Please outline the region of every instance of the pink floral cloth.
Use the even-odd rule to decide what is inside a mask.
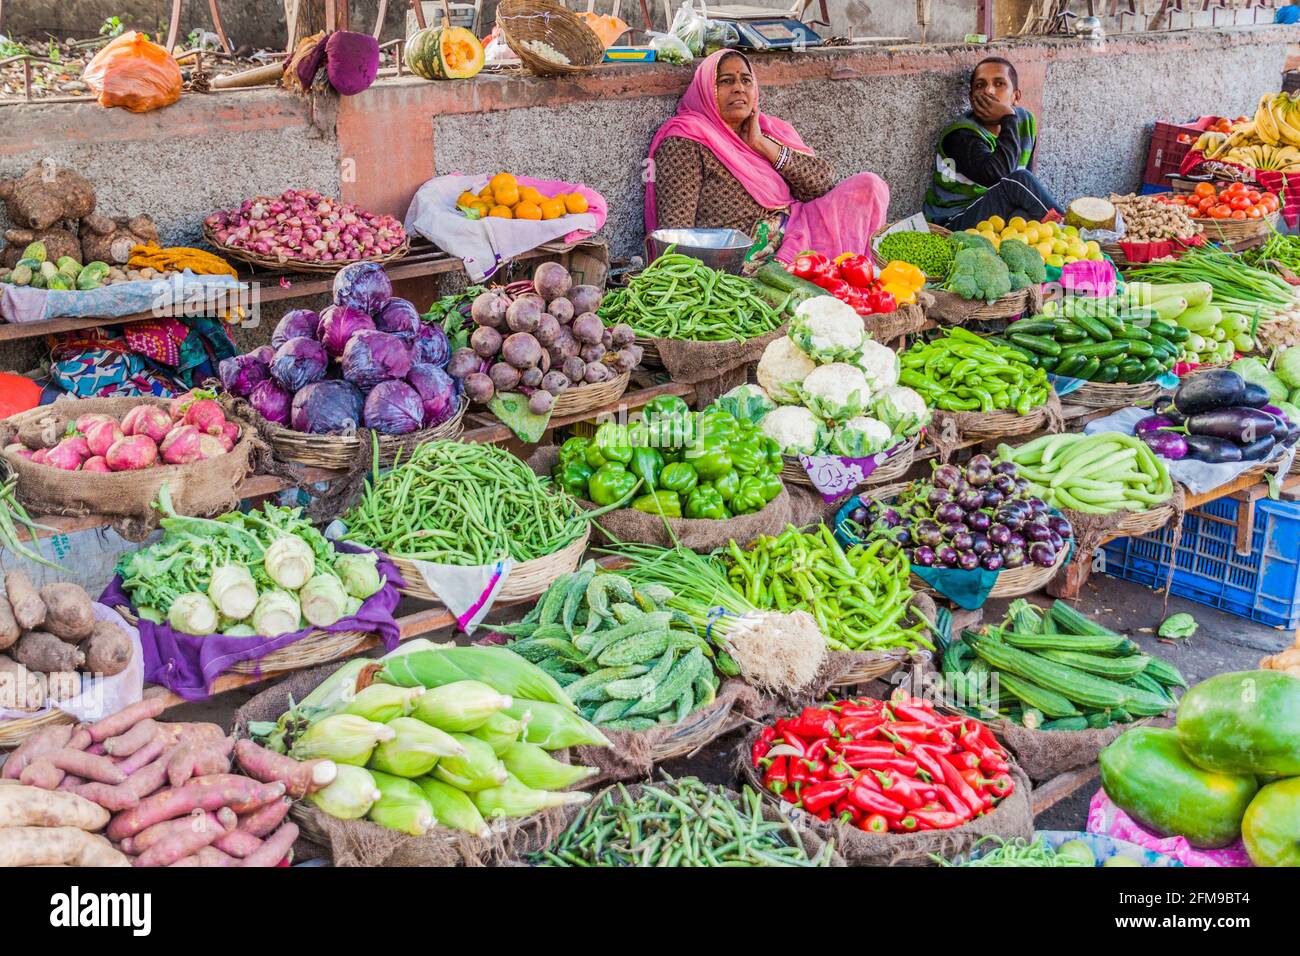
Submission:
[[[1210,850],[1195,849],[1183,836],[1161,837],[1143,828],[1109,799],[1104,790],[1099,789],[1090,802],[1086,826],[1087,832],[1114,837],[1171,857],[1190,867],[1248,867],[1252,864],[1240,839],[1226,848]]]

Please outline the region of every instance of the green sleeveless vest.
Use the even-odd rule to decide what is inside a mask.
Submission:
[[[987,188],[970,180],[959,173],[953,160],[944,153],[943,143],[948,134],[960,129],[975,131],[991,150],[996,148],[997,138],[975,120],[971,114],[966,114],[943,130],[939,137],[931,183],[925,198],[924,213],[929,221],[945,221],[958,215],[980,196],[987,192]],[[1036,119],[1032,113],[1017,106],[1014,119],[1016,135],[1020,149],[1018,168],[1027,168],[1033,155],[1036,138]]]

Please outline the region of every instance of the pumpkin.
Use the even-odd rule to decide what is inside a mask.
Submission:
[[[422,29],[412,36],[405,46],[404,64],[413,73],[423,78],[432,80],[449,79],[465,79],[475,76],[484,66],[485,56],[482,44],[472,32],[462,27],[441,26]]]

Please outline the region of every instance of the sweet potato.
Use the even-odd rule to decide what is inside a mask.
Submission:
[[[126,733],[109,738],[103,742],[104,753],[113,757],[125,757],[131,755],[153,741],[159,735],[159,725],[154,719],[148,718],[137,724]]]
[[[5,595],[0,595],[0,650],[5,650],[14,644],[20,635],[21,630],[14,617],[12,609]]]
[[[44,623],[47,610],[28,573],[21,569],[15,569],[6,573],[4,579],[6,594],[16,622],[23,631],[39,628]]]
[[[74,774],[65,774],[57,789],[61,791],[72,791],[89,781]]]
[[[129,855],[138,856],[157,844],[176,831],[196,827],[209,827],[220,833],[225,833],[225,826],[218,814],[228,808],[220,808],[218,812],[197,811],[182,817],[157,823],[134,836],[125,838],[119,845],[119,849]]]
[[[262,782],[280,781],[285,783],[289,797],[300,798],[331,783],[337,775],[337,766],[333,761],[325,759],[302,761],[265,749],[249,739],[241,739],[235,746],[235,756],[245,773]]]
[[[261,847],[255,852],[244,858],[239,865],[243,867],[275,867],[289,854],[300,830],[294,822],[287,822],[266,839]]]
[[[120,840],[133,835],[156,823],[190,813],[196,809],[215,810],[228,805],[236,814],[245,813],[281,797],[285,792],[283,784],[261,784],[248,778],[227,774],[218,774],[195,778],[182,787],[168,789],[141,800],[136,808],[116,815],[109,824],[108,833],[111,839]]]
[[[24,666],[8,656],[0,654],[0,709],[35,711],[43,709],[45,705],[45,682],[42,675],[31,672]]]
[[[174,745],[186,740],[196,743],[214,743],[225,738],[226,734],[223,728],[219,725],[207,722],[164,722],[159,725],[169,744]]]
[[[157,759],[164,753],[165,745],[161,738],[156,737],[127,757],[117,760],[117,766],[128,776]]]
[[[140,853],[135,862],[136,866],[146,867],[155,866],[166,866],[194,853],[203,847],[209,845],[221,835],[232,830],[237,823],[235,813],[223,806],[214,814],[195,815],[185,822],[183,826],[171,829],[156,843]]]
[[[130,861],[101,836],[73,827],[10,827],[0,829],[0,867],[37,866],[61,864],[87,867],[130,866]]]
[[[239,860],[235,857],[221,851],[214,846],[201,847],[197,852],[170,865],[174,867],[232,867],[239,865]]]
[[[44,673],[75,670],[85,662],[84,654],[74,646],[45,631],[28,631],[17,643],[14,648],[14,655],[18,662],[26,666],[29,670]]]
[[[111,676],[118,674],[128,666],[133,653],[133,646],[130,639],[123,630],[110,622],[96,620],[93,632],[82,646],[86,657],[85,670],[89,673]]]
[[[56,790],[64,778],[65,772],[54,765],[47,755],[34,760],[24,768],[20,775],[19,780],[22,785],[49,791]]]
[[[66,745],[68,749],[85,750],[91,745],[92,741],[87,725],[77,725],[71,737]]]
[[[93,724],[88,728],[91,742],[102,742],[111,737],[122,735],[128,731],[137,723],[145,719],[160,717],[165,708],[166,697],[162,694],[154,697],[147,697]]]
[[[281,799],[265,805],[241,817],[239,822],[238,829],[257,837],[263,837],[274,830],[286,816],[292,804],[293,800],[287,796]]]
[[[107,757],[71,750],[65,748],[50,754],[44,758],[66,773],[74,773],[89,780],[115,785],[126,782],[127,775]]]
[[[33,787],[20,785],[0,788],[0,827],[72,827],[95,832],[106,826],[109,820],[109,813],[94,803],[75,794],[66,792],[51,792]]]
[[[242,859],[257,851],[262,846],[263,840],[241,829],[237,826],[234,830],[220,836],[214,841],[213,846],[233,857]]]
[[[17,779],[23,768],[35,758],[62,748],[70,743],[74,735],[75,725],[69,724],[60,724],[40,729],[26,740],[10,754],[3,767],[3,771],[0,776],[5,779]]]
[[[174,787],[180,787],[196,776],[228,773],[230,769],[230,752],[233,746],[233,740],[224,737],[218,742],[201,741],[191,738],[183,740],[173,750],[168,763],[168,781]]]
[[[47,585],[40,590],[39,595],[46,608],[44,629],[62,640],[78,643],[91,635],[94,629],[95,621],[92,601],[84,589],[74,583],[55,583]]]

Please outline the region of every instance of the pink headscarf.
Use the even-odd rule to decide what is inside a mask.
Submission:
[[[737,55],[749,61],[735,50],[723,49],[708,56],[699,65],[690,85],[679,102],[675,116],[663,123],[653,138],[650,148],[651,159],[664,138],[675,136],[692,140],[708,148],[724,166],[745,188],[752,198],[766,209],[773,210],[790,206],[795,201],[786,182],[774,169],[770,161],[755,151],[725,123],[717,105],[716,80],[719,63],[726,56]],[[759,129],[771,139],[801,152],[812,154],[795,129],[787,122],[759,112]],[[657,221],[654,180],[652,176],[646,187],[644,218],[647,232],[654,231]],[[754,80],[755,103],[757,107],[759,92],[757,75]]]

